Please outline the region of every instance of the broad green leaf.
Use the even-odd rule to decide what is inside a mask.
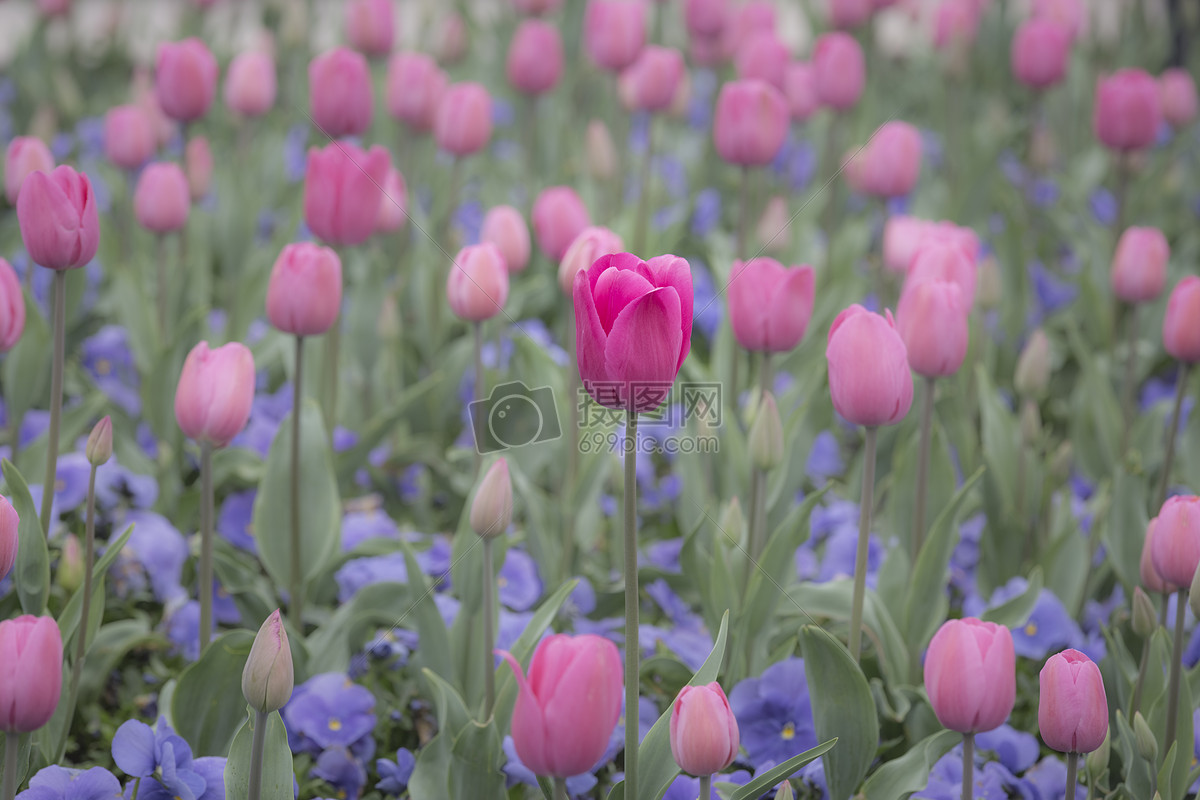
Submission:
[[[1111,505],[1107,524],[1100,525],[1100,535],[1108,554],[1107,563],[1111,565],[1123,584],[1127,593],[1132,593],[1133,588],[1140,585],[1140,557],[1149,517],[1146,512],[1147,504],[1147,480],[1131,475],[1120,463],[1114,470]]]
[[[428,667],[421,671],[433,691],[437,710],[438,732],[427,744],[418,751],[413,773],[408,784],[410,797],[450,797],[449,791],[451,767],[453,760],[453,736],[471,721],[466,707],[456,689]]]
[[[247,630],[235,630],[217,637],[199,659],[187,667],[179,677],[172,700],[172,713],[177,733],[190,744],[196,757],[226,755],[246,711],[246,703],[241,690],[242,673],[255,635]]]
[[[400,626],[410,620],[416,627],[420,640],[420,646],[416,654],[418,663],[439,675],[453,675],[453,661],[446,626],[434,600],[433,588],[421,570],[410,545],[401,539],[401,547],[404,552],[409,591],[404,612],[394,624]]]
[[[797,755],[777,766],[756,776],[753,780],[736,789],[731,796],[731,800],[752,800],[764,792],[790,777],[813,760],[824,755],[834,748],[838,740],[834,738],[824,742],[802,753]]]
[[[961,735],[952,731],[942,730],[918,742],[905,754],[880,766],[863,785],[863,793],[867,800],[901,800],[909,794],[926,786],[931,767],[961,740]]]
[[[827,486],[809,494],[801,504],[795,507],[785,520],[769,537],[762,555],[749,578],[745,595],[744,610],[739,627],[745,632],[756,632],[764,630],[795,573],[794,558],[796,549],[807,540],[809,533],[809,520],[812,511],[822,498]]]
[[[1,466],[11,502],[19,517],[17,555],[11,575],[22,610],[37,617],[43,614],[49,594],[50,571],[47,545],[35,506],[24,478],[11,461],[5,459]]]
[[[131,649],[148,643],[161,640],[161,636],[152,632],[147,618],[141,614],[134,618],[117,620],[100,627],[89,647],[87,657],[87,668],[82,672],[78,704],[81,708],[87,701],[99,695],[112,672]]]
[[[1018,627],[1025,624],[1034,608],[1043,585],[1042,571],[1039,567],[1035,567],[1028,576],[1026,590],[1019,595],[994,608],[988,610],[982,614],[982,620],[997,623],[1010,628]]]
[[[887,607],[871,589],[865,592],[863,615],[864,633],[875,649],[885,678],[892,684],[903,683],[907,674],[909,654],[902,636]],[[788,590],[789,603],[781,608],[792,617],[798,617],[802,623],[810,623],[822,617],[846,622],[849,618],[853,585],[852,579],[839,579],[820,584],[808,582],[795,585]]]
[[[503,797],[505,788],[505,776],[500,767],[504,761],[500,735],[493,721],[482,723],[471,719],[456,735],[452,751],[452,765],[449,782],[450,797],[456,800],[475,800],[479,798]]]
[[[39,403],[44,402],[49,390],[50,371],[52,360],[52,335],[47,322],[42,316],[37,304],[27,290],[23,297],[26,310],[25,326],[19,340],[5,357],[3,369],[6,411],[11,425],[14,417],[20,417]]]
[[[286,728],[279,712],[275,711],[265,717],[266,726],[260,788],[260,800],[292,800],[294,775],[292,755],[288,742]],[[224,774],[225,800],[248,800],[253,734],[253,727],[257,721],[257,712],[251,710],[248,718],[237,731],[230,747]]]

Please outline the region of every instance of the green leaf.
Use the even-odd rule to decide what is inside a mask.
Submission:
[[[470,719],[455,738],[452,750],[452,766],[449,777],[450,797],[456,800],[476,800],[481,798],[504,797],[505,776],[500,767],[504,760],[500,735],[494,723],[490,719],[486,724]]]
[[[301,450],[299,486],[300,540],[300,571],[306,582],[319,573],[327,560],[336,552],[340,538],[341,503],[320,408],[311,398],[302,402],[300,433]],[[253,525],[260,560],[277,586],[286,587],[290,585],[292,549],[291,542],[291,483],[292,417],[290,413],[280,424],[269,451],[254,506]]]
[[[34,504],[26,482],[12,462],[6,459],[0,464],[12,503],[20,519],[18,530],[18,547],[15,564],[11,574],[22,611],[37,616],[43,615],[49,594],[50,572],[47,544],[39,521],[38,510]]]
[[[241,689],[242,673],[254,639],[254,634],[246,629],[228,632],[213,640],[201,658],[187,667],[179,677],[172,700],[172,715],[177,732],[190,744],[196,757],[226,755],[247,707]]]
[[[933,765],[956,745],[961,739],[961,735],[952,731],[942,730],[927,737],[913,746],[906,754],[880,766],[862,787],[867,800],[901,800],[910,793],[927,786],[929,773]]]
[[[1109,556],[1105,561],[1112,567],[1123,584],[1126,592],[1131,594],[1133,588],[1140,585],[1140,559],[1142,546],[1149,518],[1145,510],[1147,506],[1147,482],[1130,474],[1120,463],[1114,470],[1111,504],[1108,523],[1100,525],[1100,535]]]
[[[1038,567],[1034,567],[1027,580],[1027,586],[1024,592],[1000,605],[987,611],[982,614],[982,620],[993,622],[1011,628],[1020,626],[1025,624],[1037,602],[1038,596],[1043,586],[1042,570]]]
[[[864,632],[875,648],[884,677],[892,684],[903,683],[908,669],[908,651],[899,630],[887,607],[871,589],[865,592],[863,615]],[[853,585],[852,579],[841,579],[818,584],[807,582],[793,586],[787,593],[793,604],[782,608],[792,616],[798,616],[808,623],[822,617],[844,621],[849,617]]]
[[[435,372],[414,385],[406,389],[397,397],[390,399],[387,409],[381,412],[368,422],[354,446],[336,455],[336,466],[338,477],[343,480],[349,480],[357,469],[367,462],[370,451],[374,449],[383,438],[395,430],[397,424],[410,410],[410,405],[426,393],[439,386],[444,376],[439,372]]]
[[[4,398],[9,421],[22,416],[37,404],[44,401],[49,391],[50,368],[52,361],[52,338],[50,328],[29,292],[24,293],[24,302],[27,310],[25,326],[19,340],[5,358],[3,369]]]
[[[752,800],[789,777],[813,760],[824,755],[834,748],[838,740],[834,738],[795,756],[770,770],[757,775],[754,779],[735,790],[731,796],[730,800]]]
[[[762,631],[795,574],[795,550],[808,539],[810,514],[827,490],[827,486],[809,494],[801,504],[794,509],[769,538],[762,555],[748,580],[743,607],[744,611],[738,627],[745,632],[757,632]]]
[[[452,737],[471,721],[465,705],[457,690],[431,670],[425,667],[421,672],[432,688],[437,709],[438,733],[423,747],[419,750],[408,788],[411,797],[449,797],[451,765],[454,758]]]
[[[394,623],[398,626],[410,617],[415,623],[421,644],[416,654],[416,661],[439,675],[453,675],[453,662],[446,625],[434,601],[434,592],[420,568],[410,545],[401,539],[401,547],[404,552],[409,591],[405,613]]]
[[[292,754],[288,744],[287,731],[279,712],[275,711],[265,717],[266,727],[263,754],[260,789],[260,800],[292,800],[294,776]],[[248,719],[241,725],[233,739],[225,766],[224,785],[226,800],[248,800],[249,792],[250,765],[253,737],[253,728],[258,713],[250,710]]]
[[[859,666],[841,643],[824,630],[814,625],[803,625],[800,630],[800,639],[817,738],[837,738],[838,746],[823,757],[825,774],[831,797],[850,797],[861,782],[875,756],[879,741],[879,729],[877,715],[869,685]]]
[[[81,610],[83,589],[81,585],[74,593],[59,615],[57,621],[63,641],[65,652],[74,652],[70,645],[78,629]],[[123,533],[114,540],[110,539],[103,554],[93,564],[93,584],[98,584],[110,566],[117,558],[132,534],[133,525],[129,525]]]

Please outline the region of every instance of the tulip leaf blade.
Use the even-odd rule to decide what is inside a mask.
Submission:
[[[265,715],[266,731],[263,751],[260,800],[292,800],[294,771],[291,751],[288,742],[286,728],[278,711]],[[257,713],[250,709],[248,719],[240,726],[231,743],[224,773],[225,800],[247,800],[249,795],[249,782],[253,732],[253,727],[256,722]]]
[[[6,410],[9,421],[21,417],[47,396],[49,388],[52,337],[48,323],[38,310],[38,306],[30,292],[25,289],[23,301],[27,310],[25,326],[18,341],[8,353],[4,361],[3,370]]]
[[[1043,574],[1040,567],[1034,567],[1029,574],[1026,588],[1022,593],[998,606],[990,609],[981,615],[982,620],[996,623],[1011,628],[1017,627],[1025,624],[1033,610],[1043,586]]]
[[[39,616],[44,612],[49,595],[50,569],[47,542],[40,523],[37,510],[24,477],[10,460],[4,459],[0,465],[12,504],[19,517],[18,534],[18,547],[14,567],[12,571],[13,581],[21,608],[24,613]]]
[[[500,797],[504,794],[505,776],[500,768],[503,758],[500,734],[490,720],[484,724],[470,719],[455,737],[452,749],[452,767],[449,774],[450,797],[456,800],[473,800],[477,798]]]
[[[74,593],[60,614],[57,621],[61,632],[65,652],[73,652],[71,644],[79,626],[82,602],[82,584]],[[93,582],[98,583],[121,552],[131,536],[134,527],[131,523],[122,534],[114,540],[110,540],[103,553],[93,564]]]
[[[788,778],[809,763],[817,758],[822,756],[834,748],[838,741],[835,737],[791,758],[771,769],[758,775],[751,781],[737,788],[730,797],[730,800],[750,800],[759,796],[765,791],[772,788],[782,781]]]
[[[438,722],[438,733],[423,747],[418,750],[415,766],[407,786],[411,797],[450,797],[451,765],[454,757],[452,737],[471,721],[465,705],[458,691],[428,667],[424,667],[421,672],[433,690]]]
[[[953,731],[942,730],[932,734],[916,744],[904,755],[882,765],[862,786],[867,800],[900,800],[911,792],[918,791],[927,785],[929,773],[935,763],[954,747],[961,739],[961,735]]]
[[[255,636],[251,631],[242,629],[226,632],[212,641],[206,651],[180,674],[171,700],[172,716],[178,734],[188,741],[196,757],[225,755],[238,731],[246,706],[241,687],[242,673]]]

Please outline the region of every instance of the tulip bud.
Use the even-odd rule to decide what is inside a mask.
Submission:
[[[791,54],[786,44],[772,31],[753,33],[745,39],[735,54],[735,68],[739,80],[756,79],[764,81],[781,91],[786,91],[786,75],[788,66],[791,60]]]
[[[601,120],[592,120],[588,125],[585,138],[588,170],[591,176],[600,180],[605,180],[612,177],[616,170],[617,155],[614,143],[608,129]]]
[[[1037,329],[1030,336],[1019,356],[1014,376],[1014,387],[1019,395],[1026,397],[1037,397],[1044,393],[1048,385],[1050,376],[1050,359],[1049,342],[1043,330]]]
[[[385,55],[392,50],[395,32],[393,0],[353,0],[346,5],[346,31],[348,40],[355,49],[367,55]]]
[[[210,443],[216,447],[224,447],[244,428],[250,414],[255,392],[255,376],[253,356],[244,344],[232,342],[211,350],[207,342],[201,341],[188,353],[179,379],[174,404],[177,421],[185,436]]]
[[[456,256],[448,278],[446,291],[448,302],[454,314],[465,321],[478,322],[493,317],[502,311],[509,292],[509,279],[504,257],[495,245],[486,243],[465,247]]]
[[[617,73],[629,66],[636,60],[644,45],[646,36],[646,10],[642,3],[619,0],[589,0],[585,13],[583,33],[584,47],[592,61],[604,70]]]
[[[171,162],[159,162],[148,166],[140,175],[136,186],[134,198],[135,214],[140,225],[152,233],[163,234],[178,231],[186,225],[191,203],[187,178],[179,165]]]
[[[1151,548],[1153,566],[1162,579],[1178,587],[1189,587],[1200,564],[1200,497],[1190,495],[1170,497],[1162,506],[1155,526]]]
[[[5,193],[9,203],[15,206],[22,183],[28,175],[36,171],[51,172],[55,166],[54,158],[46,144],[39,139],[32,137],[16,137],[9,144],[6,151],[4,179]]]
[[[1189,363],[1200,361],[1200,277],[1189,275],[1181,280],[1173,290],[1169,298],[1163,320],[1163,339],[1164,347],[1171,356],[1179,360]]]
[[[415,53],[394,53],[389,60],[386,89],[386,102],[389,114],[420,133],[427,133],[433,129],[439,102],[447,84],[446,75],[428,55]]]
[[[218,66],[215,58],[203,41],[197,38],[190,38],[180,42],[162,44],[158,47],[155,76],[155,91],[158,103],[164,113],[172,119],[182,122],[191,122],[205,115],[212,102],[218,77]]]
[[[375,230],[383,195],[382,187],[387,178],[390,162],[388,151],[377,145],[366,152],[347,142],[334,142],[321,149],[311,148],[308,155],[304,187],[304,218],[312,232],[326,244],[351,245],[363,243]]]
[[[1163,116],[1172,127],[1178,130],[1187,126],[1196,117],[1198,104],[1196,84],[1188,71],[1181,68],[1172,68],[1164,71],[1159,79]]]
[[[108,461],[112,454],[113,446],[113,433],[111,417],[106,414],[94,427],[89,436],[85,451],[87,459],[93,467],[99,467]]]
[[[1136,748],[1139,756],[1152,765],[1157,764],[1158,744],[1153,733],[1141,712],[1136,711],[1133,718],[1133,726]]]
[[[1153,558],[1153,543],[1157,526],[1158,516],[1149,519],[1143,541],[1140,562],[1140,577],[1142,585],[1149,592],[1168,594],[1176,591],[1178,587],[1163,580],[1154,565]]]
[[[19,515],[7,498],[0,496],[0,580],[4,579],[12,569],[15,564],[19,543]]]
[[[237,55],[230,63],[226,76],[224,94],[225,103],[233,111],[245,117],[256,117],[265,114],[274,104],[277,91],[277,83],[275,62],[269,53],[249,51]]]
[[[451,65],[460,61],[466,53],[468,45],[466,25],[461,15],[457,13],[451,13],[442,19],[435,37],[436,42],[435,53],[438,61],[444,64]]]
[[[455,156],[461,157],[477,152],[486,146],[492,134],[492,105],[489,93],[481,84],[466,82],[450,86],[443,94],[439,103],[434,124],[434,136],[440,149]]]
[[[1026,445],[1034,445],[1040,437],[1042,428],[1039,408],[1036,402],[1028,398],[1022,402],[1020,413],[1020,428],[1022,440]]]
[[[748,446],[753,464],[760,470],[769,471],[777,467],[782,463],[784,438],[781,419],[774,396],[771,392],[766,392],[760,403],[753,423],[750,430]]]
[[[481,537],[490,538],[504,534],[511,524],[513,509],[512,483],[506,460],[500,457],[490,467],[479,484],[470,510],[470,523],[473,531]]]
[[[308,68],[310,112],[313,121],[323,135],[335,138],[350,135],[362,135],[370,125],[373,114],[373,100],[371,80],[367,61],[361,54],[344,47],[339,47],[325,53],[312,60]]]
[[[141,166],[153,157],[157,142],[153,119],[141,105],[125,105],[112,108],[105,114],[104,131],[105,156],[115,165],[126,170],[133,170]]]
[[[17,215],[23,243],[33,262],[44,267],[58,270],[82,267],[93,259],[99,244],[99,224],[94,192],[87,174],[77,172],[64,164],[49,172],[33,172],[23,182],[17,202]]]
[[[986,311],[997,308],[1000,304],[1003,292],[1001,276],[998,264],[994,256],[990,255],[979,261],[977,277],[976,302],[981,309]]]
[[[408,218],[407,207],[407,187],[403,176],[400,171],[394,168],[389,168],[381,196],[380,208],[376,221],[375,232],[388,233],[397,231],[403,228]]]
[[[575,190],[566,186],[554,186],[543,190],[535,200],[531,213],[532,225],[538,248],[552,261],[562,261],[567,249],[579,234],[590,225],[590,215],[586,206]]]
[[[1014,76],[1023,84],[1037,90],[1046,89],[1062,81],[1067,69],[1070,57],[1071,36],[1066,28],[1054,20],[1034,18],[1023,23],[1013,37],[1010,54],[1011,68]]]
[[[1093,108],[1093,129],[1098,140],[1108,148],[1124,152],[1142,149],[1155,143],[1162,118],[1160,91],[1157,82],[1142,69],[1123,69],[1106,78],[1100,78],[1097,84]]]
[[[1065,482],[1070,475],[1073,461],[1073,447],[1070,441],[1062,441],[1052,455],[1049,465],[1051,476],[1059,483]]]
[[[334,325],[340,312],[342,293],[342,273],[341,262],[334,250],[311,243],[294,243],[285,246],[274,264],[269,281],[266,302],[267,317],[271,324],[280,331],[299,336],[323,334]]]
[[[703,686],[686,686],[681,690],[672,707],[669,732],[672,755],[682,770],[693,775],[705,776],[725,770],[737,755],[740,741],[738,725],[725,694],[718,683],[713,682]]]
[[[820,107],[820,100],[817,94],[815,84],[815,71],[810,63],[797,61],[788,64],[785,75],[784,88],[788,102],[791,119],[795,122],[801,123],[807,121]]]
[[[62,550],[55,577],[56,583],[69,593],[74,592],[82,583],[84,575],[84,566],[79,539],[73,534],[67,533],[63,539]],[[0,573],[2,573],[2,565],[0,565]]]
[[[761,166],[769,163],[776,157],[786,137],[789,118],[787,103],[782,93],[773,86],[759,80],[729,81],[720,89],[714,114],[713,137],[718,155],[726,162],[742,166]]]
[[[558,83],[562,75],[564,58],[561,35],[557,26],[545,21],[531,19],[521,22],[514,34],[508,52],[506,64],[506,73],[509,83],[518,91],[527,95],[535,96],[551,91]]]
[[[668,109],[673,103],[685,73],[684,59],[681,53],[674,49],[652,45],[645,48],[634,63],[621,73],[619,79],[619,93],[623,104],[627,109],[656,112]]]
[[[563,294],[571,297],[576,273],[587,270],[601,256],[622,252],[624,248],[623,242],[619,236],[607,228],[597,226],[584,228],[569,245],[560,261],[558,273],[558,281]]]
[[[746,538],[746,522],[736,495],[729,502],[720,519],[719,526],[724,540],[731,546],[740,546]]]
[[[832,323],[828,337],[826,353],[830,391],[835,410],[850,423],[868,426],[874,426],[897,423],[906,416],[911,406],[913,391],[913,383],[904,343],[897,331],[890,310],[885,316],[870,312],[856,303],[841,312]]]
[[[280,610],[276,609],[266,619],[256,635],[242,674],[242,689],[245,700],[260,713],[267,714],[281,709],[291,697],[294,685],[293,663],[287,634],[281,619]]]
[[[1015,657],[1011,633],[1007,627],[971,618],[949,620],[941,626],[929,644],[924,664],[924,683],[930,702],[939,721],[947,728],[962,733],[974,733],[993,730],[1005,721],[1013,708],[1015,697]]]
[[[1085,760],[1085,769],[1089,778],[1089,784],[1092,785],[1108,771],[1111,746],[1110,741],[1111,731],[1108,731],[1099,747],[1088,754]]]
[[[931,378],[952,375],[961,367],[967,351],[969,334],[968,318],[969,310],[959,285],[953,282],[934,279],[918,280],[907,282],[897,307],[897,329],[906,346],[909,365],[916,374]]]
[[[780,786],[775,796],[774,800],[794,800],[794,794],[790,782],[784,781]]]
[[[1166,238],[1161,231],[1155,228],[1134,226],[1125,230],[1118,241],[1111,268],[1111,283],[1114,294],[1118,299],[1128,303],[1138,303],[1155,299],[1163,290],[1167,277],[1167,267],[1170,251]]]
[[[816,41],[812,59],[815,89],[821,104],[839,111],[845,111],[854,106],[861,96],[865,85],[865,59],[861,47],[852,35],[841,32],[822,34]]]
[[[1049,657],[1039,675],[1040,686],[1038,718],[1040,735],[1048,746],[1061,752],[1073,753],[1090,752],[1100,747],[1108,731],[1108,705],[1101,674],[1097,665],[1084,654],[1073,649],[1068,649]]]
[[[504,258],[506,266],[510,274],[524,270],[528,264],[531,253],[531,243],[529,229],[520,211],[511,206],[503,205],[490,208],[484,218],[480,238],[482,242],[494,243]]]
[[[29,733],[42,727],[51,719],[58,705],[62,687],[63,650],[60,630],[53,617],[24,615],[0,623],[0,661],[4,666],[4,680],[0,682],[0,731],[7,733]]]
[[[1135,586],[1133,594],[1132,609],[1132,626],[1135,633],[1142,638],[1150,637],[1158,625],[1157,616],[1152,602],[1141,586]]]

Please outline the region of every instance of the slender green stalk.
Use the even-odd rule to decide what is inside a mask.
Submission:
[[[290,553],[289,611],[295,629],[302,633],[304,629],[303,622],[303,608],[304,592],[301,557],[300,504],[300,464],[301,419],[303,400],[303,336],[296,336],[295,363],[293,382],[292,438],[290,488]]]
[[[14,800],[17,787],[17,773],[19,766],[19,734],[14,732],[4,733],[4,767],[3,784],[0,790],[0,800]]]
[[[1065,797],[1072,800],[1076,795],[1075,790],[1078,784],[1077,776],[1079,753],[1075,752],[1070,752],[1067,756],[1067,773],[1065,787]]]
[[[1116,237],[1120,237],[1124,230],[1127,213],[1126,208],[1126,200],[1129,174],[1124,154],[1118,153],[1116,157],[1116,179],[1114,195],[1116,208],[1114,223],[1114,232]]]
[[[1129,304],[1127,327],[1127,349],[1122,390],[1122,416],[1123,422],[1120,453],[1123,456],[1128,448],[1134,416],[1134,399],[1136,383],[1136,360],[1138,335],[1137,322],[1137,304]]]
[[[915,565],[922,546],[925,532],[928,475],[934,402],[935,381],[934,377],[926,377],[921,411],[918,467],[913,530],[912,535],[912,560]]]
[[[482,324],[479,320],[473,323],[474,355],[474,401],[477,403],[483,400],[485,392],[485,382],[482,357],[483,338],[482,333]],[[482,456],[477,446],[474,456],[474,475],[478,476],[482,463]]]
[[[1170,474],[1173,462],[1176,438],[1177,438],[1182,406],[1186,390],[1187,379],[1189,375],[1187,362],[1180,362],[1176,391],[1172,415],[1165,446],[1166,447],[1156,504],[1152,510],[1155,515],[1165,501],[1169,486]]]
[[[201,512],[201,548],[199,574],[200,618],[199,644],[201,656],[210,642],[212,630],[213,580],[213,511],[214,499],[212,469],[212,445],[206,441],[201,443],[201,475],[202,487]]]
[[[528,175],[531,179],[540,174],[538,167],[538,123],[539,95],[527,95],[526,100],[525,129],[525,145],[528,171]],[[530,204],[534,193],[531,189]]]
[[[1143,645],[1138,675],[1134,685],[1134,688],[1129,716],[1131,720],[1134,714],[1140,710],[1140,705],[1145,679],[1147,674],[1149,657],[1151,647],[1149,638],[1147,638]]]
[[[569,800],[569,796],[565,778],[557,777],[554,780],[554,796],[555,800]]]
[[[650,198],[653,188],[654,127],[655,117],[651,114],[647,126],[647,144],[642,173],[642,180],[635,223],[635,231],[633,241],[633,253],[642,254],[646,245],[647,225],[647,219],[650,213]]]
[[[765,547],[765,513],[766,473],[756,467],[752,467],[750,491],[751,501],[749,527],[750,560],[747,565],[747,580],[754,569],[754,561],[760,557]],[[771,383],[770,351],[763,353],[760,374],[759,397],[760,408]]]
[[[326,337],[325,370],[325,379],[326,401],[324,405],[325,422],[328,435],[332,437],[337,421],[338,384],[339,374],[340,342],[340,313],[338,318],[330,328]]]
[[[830,121],[827,131],[823,161],[828,183],[829,198],[823,212],[824,223],[823,227],[826,237],[826,254],[825,263],[828,268],[833,262],[834,241],[839,220],[839,182],[837,178],[838,168],[838,142],[844,114],[836,112]]]
[[[865,442],[859,527],[854,576],[854,583],[849,636],[849,648],[851,656],[857,664],[860,659],[861,645],[861,633],[868,550],[868,542],[872,513],[877,429],[873,426],[865,428]]]
[[[745,258],[745,243],[748,224],[748,218],[750,171],[748,166],[742,166],[741,171],[738,206],[739,210],[738,225],[736,233],[734,259],[741,259]],[[739,361],[741,357],[740,348],[735,344],[730,351],[730,384],[736,394],[738,384]]]
[[[484,645],[483,650],[485,665],[485,703],[483,716],[481,721],[486,722],[491,717],[495,703],[494,669],[495,670],[493,651],[496,646],[494,627],[495,601],[495,594],[492,543],[492,537],[483,537],[483,614],[484,620],[483,633]]]
[[[261,791],[263,759],[266,731],[269,720],[269,715],[261,711],[256,710],[252,738],[252,745],[249,778],[248,800],[260,800]]]
[[[73,712],[78,695],[78,689],[87,648],[88,621],[90,614],[93,581],[92,576],[95,553],[95,483],[97,468],[94,464],[90,467],[86,511],[85,546],[85,569],[80,621],[80,626],[77,633],[77,641],[76,656],[73,664],[68,697],[68,709]]]
[[[629,400],[631,406],[627,411],[624,476],[624,558],[625,602],[625,703],[626,712],[624,764],[625,772],[625,796],[632,798],[638,797],[638,782],[637,761],[639,741],[637,720],[640,679],[639,603],[637,545],[636,492],[637,412],[632,410],[632,396]]]
[[[1166,727],[1163,753],[1168,753],[1175,742],[1178,716],[1181,666],[1184,643],[1184,619],[1186,615],[1189,588],[1181,588],[1177,594],[1177,599],[1173,650],[1171,668],[1168,685]]]
[[[963,755],[962,800],[973,800],[973,786],[974,734],[966,732],[963,736]]]
[[[698,796],[699,800],[711,800],[712,789],[711,791],[712,776],[710,775],[700,776],[699,794]]]
[[[17,466],[17,459],[20,442],[20,430],[23,420],[23,415],[9,412],[9,432],[10,454],[9,460],[14,466]]]
[[[157,318],[160,334],[165,342],[167,340],[168,312],[168,292],[167,247],[167,237],[163,234],[159,234],[157,238],[158,252],[156,261],[157,281]]]
[[[563,512],[563,524],[562,567],[564,579],[572,574],[575,525],[575,510],[574,501],[575,485],[578,467],[580,439],[579,434],[579,376],[575,343],[574,317],[569,315],[566,321],[567,333],[566,337],[569,360],[567,382],[568,431],[571,436],[565,437],[567,452],[567,460],[561,492]]]
[[[49,536],[50,518],[56,483],[56,472],[62,404],[62,394],[65,353],[66,270],[55,270],[53,282],[53,305],[54,347],[51,378],[51,401],[46,468],[39,516],[44,535]]]

